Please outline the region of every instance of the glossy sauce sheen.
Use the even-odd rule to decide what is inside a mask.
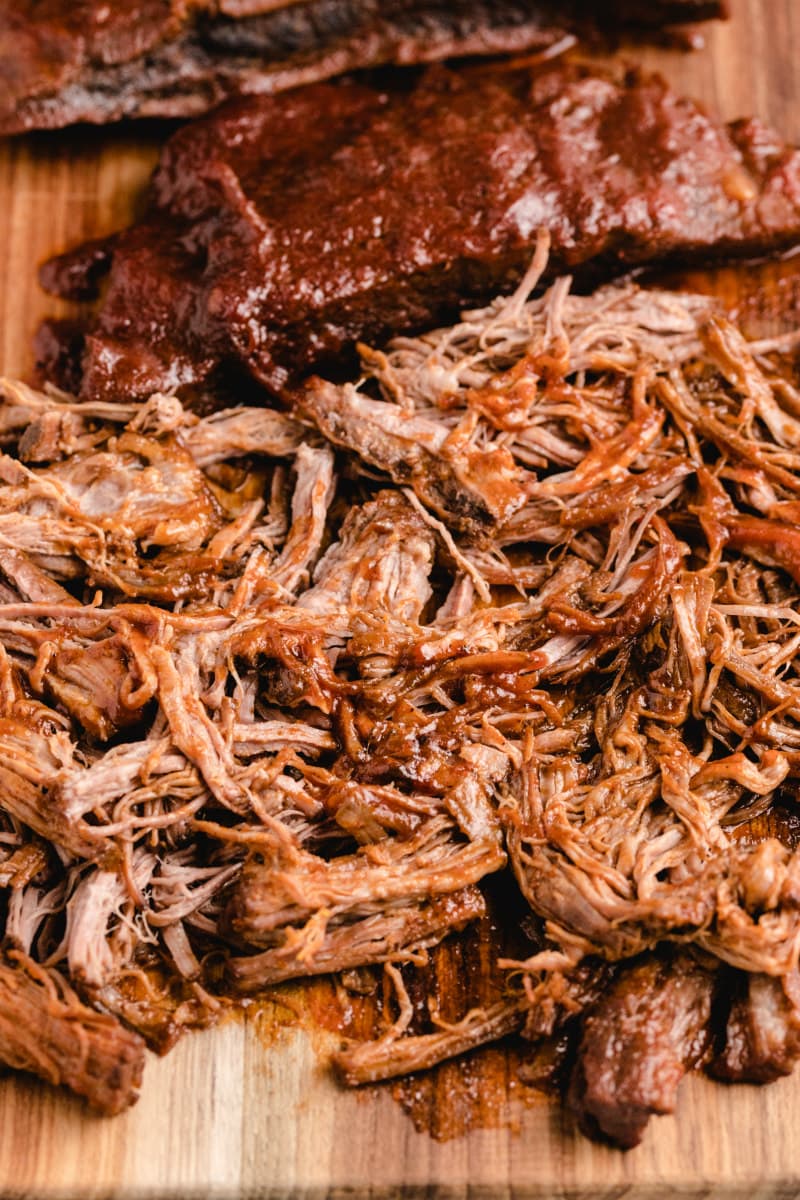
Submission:
[[[766,251],[800,236],[800,156],[754,120],[726,128],[655,78],[631,77],[621,83],[571,67],[545,71],[484,67],[458,73],[434,68],[407,92],[395,93],[351,83],[235,102],[175,134],[165,148],[154,181],[150,214],[109,246],[110,279],[98,316],[87,330],[82,386],[84,397],[111,398],[174,388],[197,389],[235,365],[278,393],[311,368],[329,365],[360,340],[379,341],[392,332],[419,329],[448,317],[457,307],[510,287],[529,264],[542,225],[552,233],[550,271],[591,267],[595,275],[654,260]],[[98,268],[98,248],[51,261],[41,276],[47,289],[63,295],[84,296]]]

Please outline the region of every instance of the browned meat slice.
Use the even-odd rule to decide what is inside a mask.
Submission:
[[[790,1074],[800,1055],[800,999],[798,971],[782,978],[753,973],[739,979],[740,991],[732,1003],[725,1028],[723,1048],[711,1063],[711,1071],[716,1077],[735,1082],[768,1082],[781,1076]]]
[[[139,1036],[126,1030],[112,1017],[87,1008],[56,972],[35,965],[13,951],[7,961],[0,963],[0,1059],[12,1068],[33,1073],[54,1085],[64,1085],[87,1099],[93,1108],[110,1115],[121,1112],[137,1099],[144,1065],[144,1043]]]
[[[138,395],[197,384],[227,363],[238,362],[275,392],[319,363],[337,361],[360,338],[380,340],[388,333],[423,328],[465,302],[487,297],[517,280],[528,265],[540,228],[549,229],[553,248],[548,269],[618,266],[687,255],[747,254],[793,243],[800,234],[800,155],[755,121],[725,127],[654,77],[631,76],[620,82],[574,67],[535,72],[529,68],[477,67],[457,74],[435,68],[410,89],[388,93],[357,84],[315,86],[276,97],[257,97],[233,103],[175,134],[162,153],[149,214],[112,244],[109,288],[86,339],[82,393],[86,398]],[[54,292],[70,291],[75,255],[46,266],[42,280]]]
[[[127,117],[196,115],[234,94],[275,92],[370,65],[432,61],[455,54],[483,54],[527,50],[547,50],[566,35],[546,5],[510,0],[491,5],[484,0],[459,0],[449,5],[433,0],[375,2],[371,0],[316,0],[271,4],[263,0],[239,14],[209,0],[180,5],[169,0],[150,0],[149,5],[116,4],[113,19],[101,21],[102,6],[95,0],[72,5],[68,13],[60,5],[14,5],[7,0],[0,33],[5,35],[0,70],[10,80],[0,98],[0,132],[12,133],[35,128],[58,127],[81,121],[104,123]]]
[[[457,55],[550,50],[564,40],[567,30],[597,24],[590,5],[581,0],[565,5],[549,0],[371,0],[255,0],[243,4],[224,0],[153,0],[116,2],[111,8],[97,0],[77,0],[67,6],[57,0],[4,0],[0,8],[0,134],[62,126],[77,122],[105,123],[126,117],[195,115],[233,94],[278,91],[366,66],[426,62]],[[637,0],[606,5],[602,23],[658,26],[666,22],[699,20],[724,14],[723,0],[676,0],[649,5]]]
[[[675,1108],[678,1086],[685,1073],[700,1064],[709,1047],[708,1027],[715,975],[687,956],[667,961],[651,956],[624,970],[584,1020],[582,1037],[567,1097],[583,1131],[595,1137],[598,1133],[626,1149],[638,1144],[651,1114],[671,1113]]]

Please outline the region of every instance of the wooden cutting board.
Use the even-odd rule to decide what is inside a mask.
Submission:
[[[683,1083],[677,1115],[652,1121],[642,1146],[626,1155],[582,1139],[560,1106],[524,1089],[503,1086],[504,1072],[472,1076],[478,1093],[470,1102],[480,1128],[442,1142],[417,1129],[387,1088],[359,1095],[339,1090],[324,1062],[335,1035],[295,1029],[284,1010],[269,1008],[232,1019],[213,1031],[188,1036],[167,1059],[149,1061],[141,1100],[128,1114],[108,1121],[90,1116],[79,1103],[32,1080],[10,1077],[0,1080],[0,1196],[150,1198],[164,1200],[180,1197],[387,1196],[783,1197],[800,1196],[800,1074],[765,1088],[725,1087],[696,1076]],[[36,263],[72,243],[112,230],[130,219],[164,134],[162,126],[38,135],[0,145],[0,370],[7,375],[30,372],[30,337],[40,317],[60,310],[36,288]],[[664,50],[626,51],[627,56],[664,71],[676,87],[705,101],[728,118],[755,112],[795,141],[800,141],[800,0],[733,0],[733,21],[709,30],[705,49],[686,55]],[[791,263],[775,275],[742,268],[697,278],[769,325],[777,310],[800,295]],[[449,1066],[435,1085],[440,1107],[463,1095],[461,1068]],[[767,287],[753,301],[754,286]]]

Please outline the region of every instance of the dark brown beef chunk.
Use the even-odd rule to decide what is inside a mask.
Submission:
[[[27,12],[0,13],[6,51],[0,63],[9,79],[0,98],[0,132],[13,133],[28,129],[59,127],[81,121],[105,123],[127,117],[196,115],[234,94],[277,91],[337,75],[345,71],[382,64],[431,61],[452,55],[547,49],[565,33],[541,7],[514,0],[459,0],[454,4],[401,0],[379,4],[374,0],[311,0],[307,3],[255,4],[239,17],[218,11],[215,3],[182,5],[166,0],[115,5],[110,20],[100,22],[103,6],[93,0],[66,11],[63,4],[24,6]],[[75,9],[85,18],[89,32],[85,33]]]
[[[107,273],[111,262],[111,250],[115,239],[111,238],[93,239],[81,245],[81,254],[64,259],[59,270],[58,289],[60,294],[76,301],[90,300],[96,297],[100,282]]]
[[[545,70],[477,67],[457,74],[435,68],[408,92],[384,93],[358,84],[319,85],[282,96],[241,100],[176,133],[166,146],[155,176],[151,214],[119,237],[113,249],[108,291],[86,343],[82,395],[96,399],[195,385],[224,363],[238,362],[275,392],[315,365],[331,363],[360,339],[379,341],[390,333],[420,328],[449,315],[457,304],[485,298],[514,283],[528,263],[540,227],[551,232],[550,272],[594,263],[608,269],[693,253],[707,256],[761,251],[791,242],[800,235],[800,155],[754,122],[725,128],[655,77],[631,76],[621,83],[574,68]],[[51,290],[68,292],[76,275],[74,254],[51,265],[43,278]]]
[[[650,27],[672,23],[707,20],[727,15],[727,3],[715,3],[710,0],[654,0],[617,0],[613,5],[615,19],[619,22],[644,27]]]
[[[722,0],[673,0],[652,4],[626,0],[605,6],[601,19],[585,0],[560,5],[553,0],[325,0],[255,0],[242,4],[216,0],[127,0],[110,5],[93,0],[65,4],[60,0],[0,0],[0,133],[59,127],[77,122],[105,123],[129,116],[194,116],[233,94],[273,91],[330,77],[352,69],[388,63],[419,63],[458,55],[547,50],[572,29],[620,23],[658,27],[666,21],[697,20],[723,15]]]
[[[19,954],[15,963],[0,961],[0,1060],[15,1069],[34,1073],[54,1085],[64,1085],[87,1099],[92,1107],[108,1115],[120,1113],[137,1099],[144,1064],[144,1043],[139,1036],[123,1028],[113,1017],[93,1011],[81,1003],[56,972],[32,966]]]
[[[740,975],[740,991],[732,1003],[726,1024],[724,1046],[711,1065],[711,1072],[715,1077],[732,1082],[769,1082],[781,1076],[790,1074],[800,1055],[800,974],[796,971],[782,979],[760,974]]]
[[[707,1050],[714,975],[686,955],[667,960],[651,954],[620,973],[613,985],[586,1017],[567,1100],[583,1131],[593,1137],[600,1135],[626,1149],[638,1145],[650,1115],[674,1112],[678,1086],[685,1073],[699,1064]]]
[[[47,381],[66,392],[73,394],[79,392],[82,373],[81,369],[84,335],[78,322],[54,318],[41,322],[34,339],[34,354],[38,379]]]

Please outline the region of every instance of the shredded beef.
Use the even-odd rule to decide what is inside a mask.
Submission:
[[[649,1114],[672,1111],[681,1076],[706,1062],[721,1078],[766,1080],[790,1069],[798,1054],[796,977],[800,924],[800,850],[791,810],[800,764],[800,703],[794,538],[800,491],[800,401],[788,354],[798,333],[751,344],[704,298],[618,284],[576,296],[562,277],[545,289],[547,234],[519,288],[450,326],[363,351],[360,385],[312,381],[289,412],[237,407],[200,417],[171,394],[84,401],[6,381],[0,385],[0,874],[8,971],[40,995],[51,985],[82,1029],[99,1010],[103,1036],[133,1029],[122,1063],[133,1064],[140,1037],[162,1052],[187,1028],[211,1024],[225,1005],[286,981],[362,969],[383,974],[387,986],[374,1037],[334,1055],[341,1078],[352,1086],[422,1069],[496,1039],[520,1034],[563,1083],[582,1129],[628,1147],[640,1139]],[[443,1021],[425,962],[486,918],[491,876],[514,898],[501,910],[507,947],[484,955],[485,989]],[[59,1079],[109,1110],[133,1097],[137,1070],[109,1083],[107,1062],[56,1058],[57,1068],[0,1045],[9,1061]]]
[[[53,1085],[64,1085],[85,1098],[93,1108],[109,1115],[121,1112],[136,1100],[144,1066],[144,1044],[137,1035],[125,1029],[112,1017],[85,1007],[58,973],[31,963],[22,955],[13,951],[0,966],[0,1060],[12,1068],[36,1074]]]

